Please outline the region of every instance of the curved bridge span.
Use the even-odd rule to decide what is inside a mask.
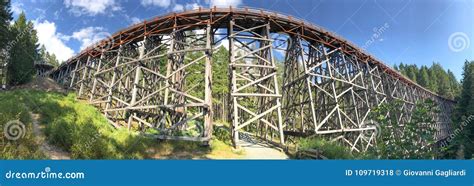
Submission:
[[[51,75],[57,82],[76,90],[77,96],[88,100],[99,108],[114,126],[138,130],[152,130],[157,138],[202,141],[209,141],[212,134],[215,102],[220,101],[213,98],[212,79],[227,79],[229,92],[225,100],[227,119],[231,122],[233,141],[238,145],[240,133],[250,133],[266,139],[284,144],[289,136],[322,135],[342,141],[356,151],[364,151],[372,145],[375,139],[375,127],[366,125],[370,111],[382,103],[400,100],[404,103],[398,119],[400,125],[409,120],[416,101],[429,98],[437,103],[442,112],[432,115],[436,118],[437,140],[445,139],[450,133],[450,118],[454,103],[416,84],[349,42],[321,28],[290,16],[262,10],[226,8],[213,8],[189,11],[161,16],[127,28],[83,51],[56,69]],[[227,64],[227,77],[213,77],[214,64]],[[214,60],[220,46],[227,48],[228,57],[224,60]]]

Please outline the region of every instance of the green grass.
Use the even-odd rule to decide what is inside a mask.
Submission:
[[[49,143],[61,148],[70,153],[72,159],[137,159],[160,158],[184,159],[195,158],[237,158],[241,155],[237,153],[233,153],[230,146],[216,138],[212,140],[211,147],[203,147],[200,143],[194,142],[170,141],[160,141],[145,137],[135,132],[130,132],[125,129],[114,129],[96,108],[82,101],[76,100],[73,92],[67,95],[30,90],[16,90],[14,91],[4,92],[0,93],[0,98],[4,97],[10,100],[6,106],[1,106],[0,114],[7,114],[11,117],[2,117],[0,118],[15,119],[20,118],[31,127],[31,118],[29,118],[28,109],[41,115],[41,124],[45,125],[45,133]],[[25,140],[31,140],[27,142],[20,142],[21,146],[25,146],[32,152],[38,152],[38,150],[31,134]],[[44,156],[22,153],[21,157],[32,158],[43,158]],[[20,158],[13,147],[8,157],[13,158]],[[4,159],[8,158],[1,156]]]
[[[313,137],[314,138],[299,139],[298,142],[298,149],[305,150],[312,149],[321,151],[322,155],[329,159],[355,159],[356,157],[352,154],[350,153],[350,149],[346,148],[348,147],[343,146],[336,142],[329,141],[325,139]]]
[[[46,157],[40,152],[38,145],[35,141],[33,133],[32,120],[30,115],[28,106],[24,104],[25,100],[24,97],[16,92],[2,92],[0,95],[0,104],[1,102],[0,111],[0,159],[41,159]],[[26,131],[24,137],[14,141],[6,138],[4,134],[4,129],[6,124],[11,121],[16,121],[14,120],[18,120],[24,124]]]

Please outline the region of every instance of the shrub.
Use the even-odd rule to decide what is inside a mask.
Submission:
[[[431,127],[436,124],[432,114],[439,112],[437,105],[431,100],[427,99],[416,102],[415,108],[412,110],[410,120],[400,125],[399,120],[399,116],[402,112],[403,104],[401,101],[394,101],[382,104],[373,110],[369,117],[377,122],[380,127],[380,134],[377,140],[376,148],[371,149],[366,153],[371,153],[381,159],[433,159],[438,152],[433,147],[435,140],[435,129]],[[395,137],[391,134],[397,134]]]
[[[303,150],[311,150],[309,149],[317,150],[321,151],[321,155],[329,159],[353,159],[354,157],[350,152],[350,151],[347,147],[343,146],[336,142],[326,140],[321,138],[313,137],[313,138],[298,139],[298,149]]]

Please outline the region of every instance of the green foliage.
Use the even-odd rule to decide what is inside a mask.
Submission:
[[[12,19],[12,14],[10,8],[10,2],[8,1],[0,1],[0,50],[5,49],[6,46],[11,37],[11,32],[9,26],[10,22]]]
[[[217,49],[217,52],[213,54],[213,61],[212,65],[213,73],[212,83],[213,81],[212,88],[213,94],[217,95],[224,96],[229,92],[228,87],[229,80],[228,77],[229,54],[227,50],[222,45],[221,47]]]
[[[46,124],[45,133],[49,142],[61,148],[70,153],[72,158],[77,159],[142,159],[147,156],[145,146],[151,141],[135,133],[130,133],[124,129],[117,130],[113,129],[107,121],[97,109],[87,104],[77,101],[74,94],[70,94],[66,96],[54,93],[48,93],[37,91],[24,91],[23,95],[27,95],[30,99],[27,103],[41,115],[41,123]]]
[[[0,102],[2,103],[0,107],[0,159],[41,159],[46,157],[41,153],[39,148],[39,144],[36,143],[35,138],[33,132],[32,120],[27,106],[21,103],[24,99],[21,95],[17,94],[19,92],[5,92],[0,94]],[[4,128],[7,123],[14,120],[18,120],[22,122],[25,126],[26,131],[25,136],[15,141],[8,140],[4,135]]]
[[[213,129],[213,138],[214,138],[228,145],[232,145],[232,140],[231,135],[232,137],[230,126],[229,128],[230,124],[225,123],[227,124],[223,126],[214,126]]]
[[[428,69],[426,66],[422,66],[420,69],[419,74],[418,72],[417,81],[418,79],[417,83],[422,86],[424,87],[428,87],[430,84],[429,70]]]
[[[459,132],[454,136],[446,150],[445,158],[462,158],[469,159],[473,158],[474,150],[474,122],[472,118],[474,117],[474,95],[473,97],[474,89],[474,61],[465,61],[463,69],[462,90],[458,99],[452,119],[454,124],[453,130],[459,130]]]
[[[221,113],[216,115],[216,119],[223,119],[222,112],[217,109],[222,110],[227,103],[222,103],[222,99],[228,95],[229,91],[229,81],[228,72],[229,58],[227,49],[222,46],[217,49],[217,51],[213,52],[211,65],[212,67],[212,93],[214,108],[215,113]],[[188,67],[187,68],[187,72],[185,84],[185,89],[188,90],[190,94],[197,97],[204,98],[204,78],[203,74],[205,69],[205,58],[202,58],[196,63]],[[193,61],[203,56],[205,52],[191,52],[186,54],[185,63],[188,64]]]
[[[23,84],[28,82],[32,79],[35,72],[34,66],[34,62],[38,57],[37,45],[38,39],[35,31],[33,27],[33,23],[31,21],[27,21],[24,13],[21,13],[18,18],[15,22],[12,27],[12,32],[15,37],[11,43],[10,56],[10,60],[8,63],[8,67],[7,80],[9,85],[14,85]]]
[[[158,158],[237,158],[239,155],[233,152],[229,145],[219,140],[214,138],[211,144],[211,148],[202,146],[201,143],[195,142],[171,141],[158,141],[135,132],[129,132],[126,128],[114,129],[96,108],[84,102],[76,100],[74,94],[65,95],[57,93],[48,93],[40,91],[16,90],[15,91],[1,92],[0,97],[2,101],[2,106],[0,106],[0,127],[10,119],[19,119],[28,126],[27,131],[32,131],[31,126],[31,119],[28,111],[30,110],[41,115],[40,124],[45,125],[44,132],[49,143],[62,149],[70,153],[72,159],[135,159]],[[0,158],[5,159],[15,159],[46,158],[38,148],[39,144],[36,144],[31,133],[27,133],[26,137],[20,141],[2,149],[2,154],[0,154]]]
[[[419,68],[415,65],[405,65],[401,62],[398,66],[394,65],[395,69],[413,81],[426,88],[440,95],[448,98],[453,99],[459,94],[460,90],[460,84],[456,79],[454,75],[450,70],[446,71],[443,69],[439,63],[433,63],[431,67],[422,66]]]
[[[39,57],[41,58],[37,60],[42,61],[44,61],[43,62],[54,66],[55,67],[59,66],[59,62],[54,54],[49,53],[44,46],[45,45],[41,45],[41,47],[39,51]]]
[[[411,119],[403,124],[399,123],[399,117],[402,113],[403,103],[400,101],[393,101],[387,104],[383,104],[373,110],[369,116],[372,120],[376,121],[379,126],[380,134],[377,140],[377,147],[368,152],[382,159],[429,159],[434,157],[436,153],[433,147],[435,130],[431,127],[436,123],[432,115],[438,111],[437,107],[433,101],[428,99],[426,100],[417,102],[414,109],[411,114]]]
[[[313,137],[315,138],[305,138],[299,139],[297,143],[298,145],[298,149],[303,150],[311,150],[309,149],[317,150],[321,151],[321,154],[325,157],[329,159],[354,159],[355,157],[350,153],[350,149],[336,142],[330,141],[325,139],[319,138]]]

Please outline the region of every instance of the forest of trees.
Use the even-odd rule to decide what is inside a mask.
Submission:
[[[45,45],[41,45],[41,47],[39,51],[40,59],[41,60],[43,60],[43,63],[46,63],[54,66],[55,67],[59,66],[59,62],[55,54],[51,53],[48,52],[44,46]]]
[[[460,84],[456,79],[452,71],[449,70],[445,71],[439,63],[434,62],[431,67],[423,66],[419,67],[415,64],[405,64],[401,63],[398,65],[394,65],[394,68],[407,77],[418,84],[440,95],[450,99],[454,99],[460,92]]]
[[[27,20],[24,12],[21,13],[15,21],[11,24],[13,20],[10,2],[8,1],[0,1],[0,44],[1,68],[3,64],[7,64],[6,69],[1,69],[4,75],[6,70],[6,77],[6,84],[13,85],[23,84],[29,82],[33,77],[35,73],[34,64],[38,62],[45,62],[58,67],[59,62],[54,54],[47,52],[45,46],[39,47],[37,33],[33,26],[32,22]]]
[[[465,61],[463,68],[463,71],[461,83],[461,90],[460,94],[456,100],[457,102],[452,118],[454,124],[453,129],[453,133],[448,140],[450,141],[447,151],[447,157],[449,158],[472,159],[474,152],[474,88],[474,61]]]
[[[450,128],[454,131],[452,135],[446,139],[449,145],[444,150],[444,158],[472,159],[474,154],[474,82],[474,61],[469,61],[465,60],[464,64],[461,82],[460,83],[456,80],[454,75],[450,70],[446,71],[443,69],[439,63],[433,63],[431,67],[423,66],[419,67],[416,65],[407,65],[402,63],[394,66],[394,68],[413,81],[426,88],[442,96],[452,99],[456,101],[456,105],[452,115],[453,126]]]

